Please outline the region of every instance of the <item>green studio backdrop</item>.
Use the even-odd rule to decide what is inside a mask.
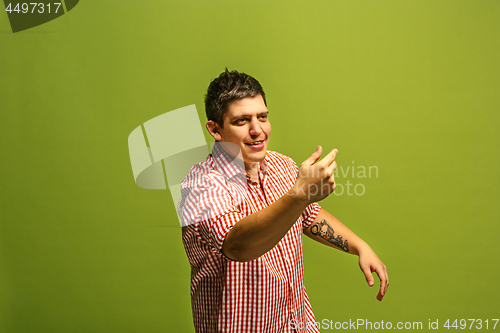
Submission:
[[[181,241],[181,231],[169,191],[141,189],[134,182],[126,140],[132,130],[146,121],[168,111],[195,103],[202,125],[205,121],[203,98],[208,83],[226,67],[249,73],[259,79],[266,91],[273,130],[269,149],[284,153],[300,163],[320,145],[327,149],[339,148],[337,181],[344,188],[320,203],[368,242],[388,267],[391,285],[382,303],[376,301],[376,287],[368,287],[354,257],[304,239],[305,282],[317,321],[343,322],[360,319],[375,322],[422,322],[424,328],[438,319],[440,331],[447,319],[476,319],[489,320],[489,331],[500,314],[499,215],[500,2],[496,0],[266,1],[108,1],[82,0],[68,13],[37,27],[13,33],[6,13],[0,13],[1,208],[0,213],[0,332],[193,332],[189,291],[190,269]]]

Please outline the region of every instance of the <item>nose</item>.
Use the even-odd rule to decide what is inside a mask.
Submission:
[[[253,117],[250,123],[250,125],[249,134],[252,136],[258,136],[262,133],[262,129],[260,125],[260,123],[256,117]]]

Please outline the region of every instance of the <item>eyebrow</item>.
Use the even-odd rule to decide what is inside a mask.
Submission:
[[[251,114],[245,113],[241,113],[243,114],[240,114],[231,118],[231,122],[232,121],[242,118],[246,118],[251,117]],[[257,113],[257,116],[263,115],[265,114],[266,116],[269,112],[268,110],[266,111],[264,111]]]

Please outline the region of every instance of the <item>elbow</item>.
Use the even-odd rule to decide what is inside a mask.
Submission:
[[[231,259],[238,262],[246,262],[254,260],[258,258],[259,256],[254,254],[248,249],[243,248],[241,245],[237,244],[227,244],[226,240],[223,244],[222,249],[223,254],[230,259]]]
[[[235,261],[242,262],[246,262],[254,260],[260,257],[265,253],[264,248],[261,244],[261,239],[255,239],[255,237],[250,237],[239,228],[240,223],[239,223],[234,227],[227,233],[222,246],[222,251],[225,256]]]

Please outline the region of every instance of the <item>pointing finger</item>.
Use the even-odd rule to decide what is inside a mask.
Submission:
[[[320,146],[318,146],[315,152],[300,165],[305,165],[309,166],[315,163],[320,157],[322,153],[322,147]]]
[[[320,162],[321,163],[326,166],[328,167],[329,166],[333,163],[334,160],[337,155],[338,151],[338,149],[333,149],[330,153],[323,158]]]

